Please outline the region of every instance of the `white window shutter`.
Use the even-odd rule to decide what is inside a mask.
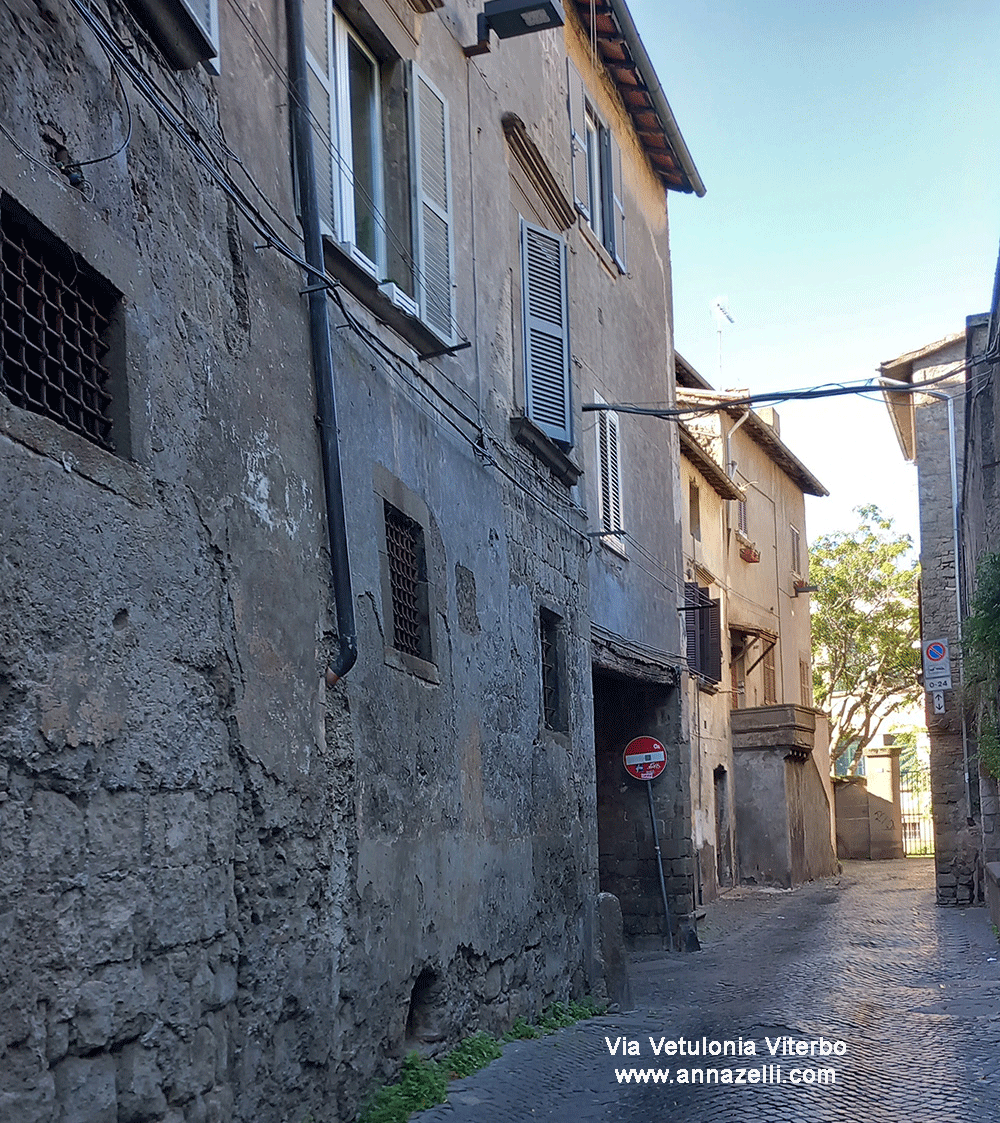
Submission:
[[[581,77],[571,61],[567,57],[567,77],[568,81],[572,180],[574,203],[578,211],[589,222],[591,218],[589,200],[586,131],[586,110],[585,91]]]
[[[618,415],[611,411],[603,410],[598,413],[599,420],[598,424],[601,532],[616,535],[622,531],[622,509],[621,476]]]
[[[521,219],[522,307],[526,415],[549,437],[567,445],[572,443],[566,252],[564,239]]]
[[[448,103],[415,63],[410,64],[410,132],[412,200],[417,297],[421,318],[446,345],[452,346],[456,340],[453,278],[454,274],[454,236],[451,191]]]
[[[611,219],[613,231],[613,245],[612,252],[618,266],[622,273],[626,272],[625,210],[624,199],[624,188],[621,149],[613,134],[609,131],[609,155],[611,178]]]
[[[338,229],[337,184],[340,176],[334,166],[335,156],[335,138],[331,136],[331,99],[329,88],[320,78],[318,72],[310,63],[307,72],[316,179],[321,229],[327,236],[336,237]]]
[[[334,68],[332,64],[332,10],[329,4],[308,4],[304,8],[308,91],[318,200],[322,233],[336,238],[339,226],[337,208],[339,169],[335,166],[337,139],[333,126],[334,105],[331,91],[335,89]]]

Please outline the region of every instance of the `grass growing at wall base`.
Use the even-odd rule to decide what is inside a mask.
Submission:
[[[535,1025],[519,1017],[501,1041],[486,1032],[475,1033],[438,1060],[426,1060],[413,1051],[404,1059],[398,1082],[378,1088],[359,1115],[359,1123],[406,1123],[413,1112],[423,1110],[445,1101],[448,1081],[468,1076],[484,1067],[501,1055],[503,1043],[515,1040],[536,1038],[602,1013],[605,1008],[588,997],[581,1000],[567,1003],[555,1003],[545,1009]]]

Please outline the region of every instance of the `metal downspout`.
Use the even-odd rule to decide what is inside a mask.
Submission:
[[[311,268],[307,282],[312,360],[317,402],[317,416],[322,458],[328,533],[339,644],[337,656],[326,670],[326,685],[333,686],[352,668],[357,658],[357,641],[347,535],[334,385],[327,291],[308,97],[304,23],[302,0],[285,0],[289,49],[290,110],[306,260]]]

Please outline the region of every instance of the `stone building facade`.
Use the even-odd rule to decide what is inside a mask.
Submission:
[[[674,930],[692,911],[689,751],[683,704],[677,436],[583,404],[673,399],[667,190],[704,191],[624,3],[567,5],[565,26],[499,42],[475,58],[476,6],[465,1],[371,0],[267,8],[145,0],[54,6],[15,0],[3,8],[0,73],[8,107],[0,147],[4,315],[0,464],[7,501],[0,516],[0,965],[0,1114],[23,1121],[351,1119],[369,1083],[392,1072],[407,1048],[433,1049],[474,1028],[498,1030],[554,1000],[602,989],[596,898],[601,887],[618,893],[630,932],[665,932],[649,832],[636,821],[647,791],[618,771],[625,742],[647,732],[668,746],[668,769],[653,787]],[[308,149],[312,149],[322,262],[311,261],[298,216],[310,212]],[[351,581],[339,565],[333,461],[338,461]],[[289,144],[302,84],[309,88],[310,142]],[[349,675],[326,671],[354,644],[359,655]]]
[[[996,441],[997,423],[1000,401],[996,387],[998,368],[997,338],[1000,331],[1000,267],[999,263],[990,313],[968,317],[966,324],[966,355],[968,374],[965,391],[965,440],[962,500],[962,558],[966,606],[976,590],[978,565],[985,554],[996,553],[996,544],[1000,538],[1000,493],[998,489]],[[993,924],[1000,924],[1000,782],[982,765],[979,769],[980,815],[987,901]]]
[[[777,413],[732,406],[680,422],[687,604],[688,706],[691,715],[693,836],[700,901],[713,899],[721,888],[742,882],[790,885],[836,872],[832,836],[832,796],[825,720],[812,707],[810,599],[799,587],[809,583],[804,494],[827,495],[826,490],[781,440]],[[676,359],[679,403],[696,408],[711,400],[711,386],[678,355]]]
[[[964,719],[960,687],[960,604],[964,590],[956,587],[956,523],[964,459],[966,363],[966,335],[963,331],[880,365],[882,377],[915,386],[933,381],[932,393],[886,393],[887,405],[904,457],[917,465],[920,515],[920,607],[922,640],[946,638],[951,647],[954,689],[944,693],[944,714],[935,714],[930,696],[925,695],[926,722],[930,740],[930,762],[938,904],[964,905],[982,898],[979,813],[979,786],[970,731]]]

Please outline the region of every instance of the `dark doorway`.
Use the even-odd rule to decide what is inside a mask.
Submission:
[[[720,888],[732,885],[732,840],[731,815],[728,774],[724,766],[717,766],[713,773],[715,802],[717,883]]]
[[[690,899],[689,868],[684,841],[684,790],[677,746],[677,688],[648,683],[596,669],[593,676],[600,888],[619,897],[627,936],[667,934],[646,786],[652,782],[668,896],[688,894],[684,901],[671,902],[671,910],[681,911]],[[644,735],[656,737],[667,749],[667,767],[654,781],[635,780],[624,771],[622,751],[632,738]]]

